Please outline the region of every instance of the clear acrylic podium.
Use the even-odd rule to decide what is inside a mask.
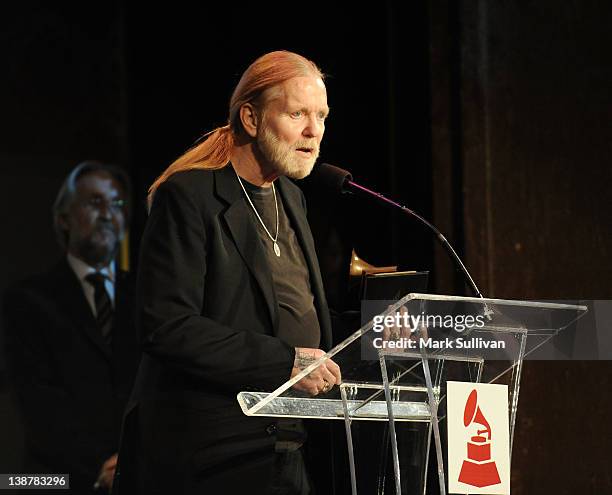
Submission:
[[[397,302],[369,301],[362,306],[362,320],[368,322],[342,342],[273,392],[239,392],[238,399],[244,413],[250,416],[332,419],[344,420],[352,494],[373,493],[370,485],[361,491],[365,478],[375,472],[378,493],[414,494],[426,492],[428,480],[437,482],[427,493],[448,494],[448,473],[446,465],[445,406],[447,381],[507,384],[509,393],[508,407],[511,450],[518,403],[521,369],[525,357],[553,344],[555,336],[586,313],[586,306],[551,303],[472,298],[425,294],[408,294]],[[342,383],[326,394],[310,397],[292,387],[329,358],[338,363],[342,372]],[[361,451],[354,435],[355,422],[368,422],[368,434],[377,436],[380,452]],[[397,318],[384,329],[385,317]],[[428,468],[437,470],[437,476],[428,476]]]

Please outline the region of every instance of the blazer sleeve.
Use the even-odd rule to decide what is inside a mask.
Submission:
[[[202,212],[186,187],[178,182],[170,180],[158,187],[143,238],[139,263],[138,290],[139,319],[144,351],[166,365],[176,368],[205,382],[233,389],[252,389],[273,390],[289,379],[296,351],[278,338],[255,332],[233,329],[206,316],[203,306],[205,290],[215,290],[204,285],[207,268],[207,234]]]

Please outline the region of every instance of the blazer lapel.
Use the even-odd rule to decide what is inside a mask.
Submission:
[[[65,314],[71,315],[77,332],[82,333],[97,347],[109,361],[111,357],[111,351],[110,346],[106,343],[97,327],[95,319],[78,278],[64,259],[58,268],[58,274],[59,280],[58,287],[62,287],[60,303],[64,306]]]
[[[215,185],[217,194],[230,205],[223,215],[232,237],[239,252],[245,263],[260,287],[267,305],[275,335],[278,329],[278,304],[271,274],[266,256],[264,252],[255,226],[251,220],[250,208],[245,199],[231,164],[215,172]]]

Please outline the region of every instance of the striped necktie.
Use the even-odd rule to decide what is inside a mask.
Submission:
[[[96,311],[96,320],[97,326],[105,341],[110,345],[113,323],[113,309],[111,301],[105,286],[106,277],[102,273],[96,272],[86,276],[86,280],[94,287],[94,296]]]

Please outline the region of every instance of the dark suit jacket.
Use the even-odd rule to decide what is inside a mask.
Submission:
[[[216,493],[237,493],[240,488],[264,492],[274,457],[274,421],[269,418],[252,418],[242,415],[235,394],[242,390],[273,390],[290,378],[295,350],[277,337],[279,308],[265,252],[233,168],[229,166],[216,171],[194,170],[175,174],[157,190],[142,242],[137,292],[139,321],[144,353],[134,395],[134,408],[126,418],[120,461],[120,479],[115,488],[119,494],[156,493]],[[331,343],[331,326],[313,241],[306,218],[304,198],[300,190],[286,178],[282,177],[275,183],[304,254],[310,273],[311,286],[321,329],[322,348],[328,348]]]
[[[94,317],[77,277],[64,258],[51,272],[23,282],[8,290],[4,296],[5,346],[9,376],[24,422],[26,445],[25,473],[69,473],[73,493],[89,493],[103,462],[118,450],[122,415],[136,374],[140,352],[131,310],[134,285],[126,272],[117,271],[115,288],[115,314],[112,347],[106,344],[96,326]]]

